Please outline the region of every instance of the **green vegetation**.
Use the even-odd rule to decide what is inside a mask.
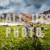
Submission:
[[[29,37],[23,38],[21,36],[22,31],[21,30],[23,26],[14,26],[13,27],[11,26],[10,25],[11,31],[11,35],[10,33],[8,38],[6,38],[6,28],[7,26],[0,26],[0,50],[50,50],[50,25],[41,25],[44,26],[48,29],[42,31],[45,35],[45,37],[43,39],[41,38],[34,39],[34,37],[32,38]],[[19,28],[19,32],[20,36],[19,38],[16,38],[12,35],[14,35],[14,30],[13,32],[14,27],[16,28]],[[9,26],[8,26],[8,27],[9,27]]]

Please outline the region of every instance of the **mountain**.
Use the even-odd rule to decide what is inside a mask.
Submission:
[[[44,11],[43,14],[50,14],[50,10],[46,11]]]

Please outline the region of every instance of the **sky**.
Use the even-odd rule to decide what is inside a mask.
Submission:
[[[0,0],[0,13],[23,13],[36,14],[46,11],[50,9],[50,0]]]

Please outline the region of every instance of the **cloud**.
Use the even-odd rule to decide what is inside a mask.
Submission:
[[[23,8],[20,9],[24,10],[20,12],[25,13],[31,13],[31,14],[36,12],[37,10],[34,5],[30,5],[32,6],[29,6],[25,8],[21,9]]]
[[[0,13],[26,13],[33,14],[34,12],[34,14],[42,12],[50,9],[50,1],[49,3],[50,0],[19,0],[21,1],[17,0],[0,0]]]
[[[50,8],[50,6],[45,4],[43,4],[39,10],[39,12],[43,12],[49,10]]]
[[[0,0],[0,6],[4,6],[3,7],[7,6],[10,2],[9,0]]]
[[[50,0],[26,0],[24,1],[28,4],[50,4]]]

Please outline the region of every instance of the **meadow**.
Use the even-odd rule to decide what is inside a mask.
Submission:
[[[41,24],[41,26],[44,26],[48,29],[45,30],[41,30],[43,31],[41,32],[45,34],[44,38],[39,38],[39,37],[36,39],[35,40],[33,36],[32,38],[28,37],[22,38],[21,34],[22,32],[22,30],[21,29],[25,26],[0,26],[0,50],[50,50],[50,25],[48,24],[49,25],[45,24]],[[13,31],[14,27],[17,28],[19,28],[19,34],[20,34],[18,38],[16,37],[15,39],[14,34],[13,32],[15,31]],[[10,27],[11,28],[11,32],[7,38],[6,37],[6,27]]]

